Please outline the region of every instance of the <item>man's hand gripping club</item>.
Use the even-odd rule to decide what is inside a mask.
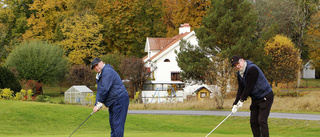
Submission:
[[[97,102],[96,106],[94,106],[93,111],[95,113],[99,111],[103,105],[101,102]]]
[[[237,112],[237,110],[241,108],[243,105],[243,101],[239,100],[237,104],[235,105],[233,105],[232,112],[233,114]]]

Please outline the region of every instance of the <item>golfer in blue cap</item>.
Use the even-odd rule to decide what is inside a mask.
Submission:
[[[109,108],[109,119],[111,130],[111,137],[123,137],[124,133],[125,122],[126,120],[129,103],[129,98],[128,93],[120,77],[110,64],[106,64],[98,58],[94,58],[91,63],[91,69],[95,70],[97,72],[96,79],[97,87],[96,102],[93,111],[95,113],[100,110],[103,105],[103,104],[107,107]]]

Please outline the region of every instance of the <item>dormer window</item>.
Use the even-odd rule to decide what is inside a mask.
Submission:
[[[164,62],[170,62],[170,60],[169,59],[165,59]]]

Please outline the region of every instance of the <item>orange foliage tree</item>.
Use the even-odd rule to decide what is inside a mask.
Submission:
[[[164,6],[165,13],[164,20],[167,27],[167,37],[171,37],[178,34],[180,24],[187,23],[189,23],[193,28],[197,28],[200,27],[204,16],[205,16],[210,6],[210,0],[187,0],[189,1],[183,0],[164,0],[165,8]]]
[[[65,19],[62,21],[60,25],[62,33],[65,39],[58,43],[60,43],[66,52],[66,53],[69,58],[71,64],[89,64],[92,59],[101,55],[104,53],[101,47],[100,48],[100,44],[103,40],[102,35],[100,32],[104,26],[99,23],[99,21],[98,16],[93,14],[90,10],[82,12],[81,12]]]
[[[312,18],[310,22],[310,24],[308,28],[307,34],[305,38],[305,42],[309,47],[309,58],[312,59],[315,66],[315,68],[320,68],[320,25],[319,27],[320,19],[320,12],[317,12]]]
[[[30,5],[30,9],[28,10],[32,10],[36,11],[34,15],[33,13],[30,18],[27,19],[27,23],[30,28],[23,34],[23,39],[26,40],[34,39],[52,41],[57,24],[57,22],[61,17],[62,13],[66,10],[66,1],[68,0],[48,0],[44,1],[38,0],[34,0],[33,4]]]
[[[300,67],[301,62],[299,58],[299,52],[298,50],[290,39],[284,36],[280,35],[276,35],[276,36],[269,40],[266,44],[265,51],[265,55],[271,59],[269,65],[265,71],[265,75],[267,78],[269,82],[277,84],[281,82],[294,82],[298,77],[299,65]]]
[[[163,14],[162,7],[162,0],[151,0],[147,1],[137,0],[98,0],[97,5],[95,8],[95,11],[101,19],[102,24],[104,25],[104,29],[103,33],[104,37],[103,46],[105,46],[106,52],[117,52],[126,55],[133,56],[142,57],[144,53],[144,44],[147,37],[163,37],[165,34],[165,27],[161,18]]]

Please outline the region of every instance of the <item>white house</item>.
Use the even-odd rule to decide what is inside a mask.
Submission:
[[[303,67],[302,74],[302,78],[309,79],[315,79],[315,70],[311,62],[313,61],[311,59],[310,61],[306,63]]]
[[[198,42],[194,31],[190,32],[190,25],[187,23],[181,25],[179,29],[179,35],[177,35],[171,38],[157,38],[147,37],[145,48],[145,52],[149,54],[142,59],[145,63],[145,67],[149,68],[152,73],[152,78],[156,81],[162,81],[166,82],[171,81],[180,81],[180,74],[181,70],[177,63],[176,58],[175,50],[179,51],[179,47],[180,39],[184,39],[185,40],[193,45],[198,45]]]
[[[170,85],[175,84],[178,86],[176,93],[177,101],[180,102],[186,99],[186,95],[192,95],[193,91],[189,90],[184,91],[184,82],[181,81],[180,76],[180,72],[182,71],[178,65],[176,60],[176,56],[175,51],[179,52],[180,47],[179,44],[181,39],[186,41],[193,45],[199,45],[194,31],[189,31],[192,29],[188,23],[185,23],[180,26],[179,30],[179,34],[171,38],[159,38],[147,37],[146,41],[145,50],[148,54],[142,59],[145,63],[145,67],[146,67],[152,72],[151,76],[153,80],[145,85],[145,87],[142,93],[142,97],[144,98],[144,102],[152,103],[159,102],[157,103],[164,102],[168,102],[173,100],[168,99],[168,96],[166,92],[168,88],[171,88]]]

